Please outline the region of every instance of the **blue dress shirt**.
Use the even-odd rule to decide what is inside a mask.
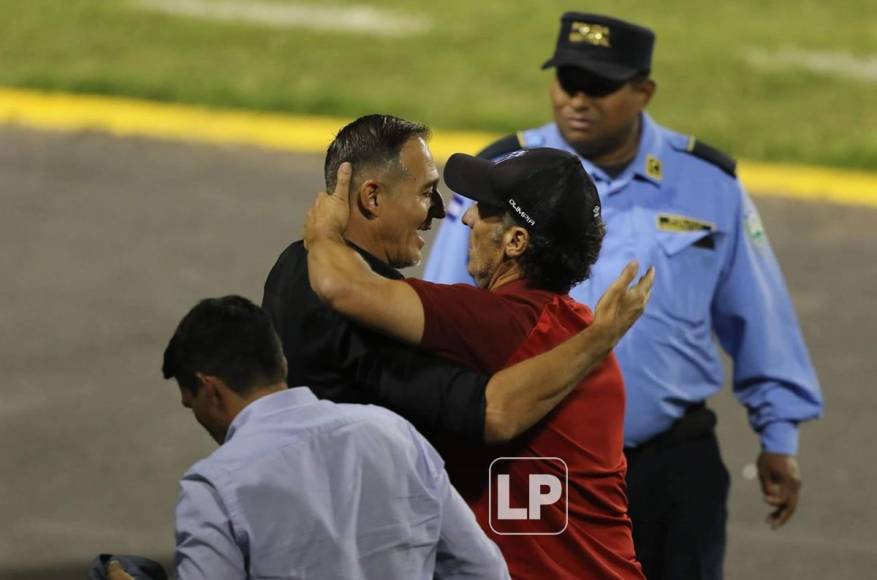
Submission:
[[[733,389],[736,397],[747,409],[751,426],[760,435],[764,451],[793,454],[797,451],[797,424],[822,414],[822,397],[784,281],[753,203],[737,179],[688,152],[690,138],[660,126],[644,113],[638,155],[621,174],[613,177],[580,156],[582,163],[598,187],[607,234],[591,278],[571,290],[571,296],[591,308],[629,260],[656,267],[655,287],[644,315],[614,349],[623,371],[628,394],[625,427],[625,446],[636,446],[669,428],[688,406],[702,402],[719,390],[724,379],[721,360],[713,334],[734,361]],[[469,229],[459,219],[472,202],[455,195],[430,254],[424,278],[438,283],[472,282],[466,271]],[[552,147],[576,154],[553,123],[518,134],[523,147]]]
[[[319,401],[308,388],[301,387],[270,394],[251,403],[234,419],[223,445],[207,458],[194,464],[182,479],[176,514],[176,564],[179,578],[205,580],[306,578],[355,579],[508,578],[506,565],[497,547],[481,530],[469,508],[449,482],[440,457],[432,447],[406,420],[380,407]]]

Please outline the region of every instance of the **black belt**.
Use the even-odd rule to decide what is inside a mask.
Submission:
[[[683,443],[703,438],[714,431],[717,421],[717,415],[702,402],[686,409],[684,415],[675,421],[669,429],[634,447],[624,449],[626,453],[638,453],[647,449],[658,448],[667,448],[677,446]]]

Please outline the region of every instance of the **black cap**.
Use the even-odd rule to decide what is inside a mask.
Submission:
[[[653,30],[613,18],[599,15],[573,12],[566,12],[561,18],[561,26],[554,55],[541,68],[569,66],[580,68],[596,75],[613,81],[624,82],[641,73],[648,73],[651,69],[651,60],[655,37]]]
[[[459,194],[491,207],[507,209],[526,229],[549,236],[567,236],[568,232],[593,227],[600,216],[600,201],[595,186],[575,155],[553,148],[537,148],[514,152],[496,162],[460,153],[452,155],[445,166],[444,179],[448,187]]]

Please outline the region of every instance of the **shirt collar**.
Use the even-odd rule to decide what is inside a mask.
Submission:
[[[246,424],[253,420],[257,420],[264,415],[283,409],[315,403],[319,400],[308,387],[295,387],[276,392],[259,398],[247,405],[234,419],[228,429],[224,442],[228,442],[238,430],[242,429]]]
[[[551,294],[555,294],[553,292],[533,287],[527,279],[523,278],[517,278],[491,291],[497,294],[520,294],[526,292],[543,292]]]
[[[374,272],[386,278],[394,280],[399,280],[404,279],[404,275],[397,270],[378,258],[348,240],[345,240],[346,244],[360,254]]]
[[[660,187],[663,177],[663,164],[661,159],[662,139],[654,122],[647,113],[643,112],[641,116],[642,130],[637,154],[630,167],[636,175]]]
[[[600,168],[578,154],[563,138],[556,124],[551,124],[551,133],[548,140],[552,145],[578,156],[586,170],[596,182],[601,193],[614,193],[620,190],[634,177],[639,177],[657,186],[661,185],[663,174],[663,164],[660,153],[663,141],[656,125],[649,115],[643,111],[640,116],[642,125],[641,134],[636,156],[624,171],[613,179]]]

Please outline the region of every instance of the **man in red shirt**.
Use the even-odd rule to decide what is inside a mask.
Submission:
[[[310,281],[315,293],[337,311],[390,335],[489,373],[546,351],[588,326],[593,319],[589,309],[568,297],[569,288],[586,278],[598,255],[604,231],[597,192],[575,156],[555,149],[531,149],[494,162],[456,153],[445,167],[445,181],[452,190],[478,201],[463,218],[471,229],[468,270],[480,287],[434,284],[417,280],[392,281],[375,276],[339,236],[347,220],[350,165],[341,167],[335,195],[321,194],[308,217],[305,235]],[[610,355],[540,422],[502,448],[445,448],[444,453],[452,480],[472,508],[480,524],[500,546],[514,578],[644,578],[633,548],[625,491],[622,429],[625,403],[623,381],[614,356]],[[651,268],[632,291],[647,297],[655,274]]]

